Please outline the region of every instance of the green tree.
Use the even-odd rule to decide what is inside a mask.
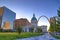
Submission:
[[[60,18],[60,11],[58,9],[58,15]]]
[[[0,32],[2,32],[2,29],[0,27]]]
[[[54,16],[54,21],[52,22],[50,22],[50,26],[49,31],[51,32],[55,32],[56,30],[56,18]]]
[[[34,28],[35,27],[31,27],[30,30],[30,32],[33,32]]]
[[[50,32],[54,32],[56,29],[54,21],[53,23],[50,23],[50,27],[49,30]]]
[[[22,31],[22,26],[17,26],[16,29],[16,31],[20,34]]]
[[[42,31],[42,29],[38,27],[37,30],[38,33],[41,33]]]
[[[58,24],[56,24],[56,32],[60,32],[60,21],[57,21]]]

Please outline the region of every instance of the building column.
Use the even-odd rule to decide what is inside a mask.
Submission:
[[[27,32],[29,32],[29,28],[27,26]]]
[[[34,32],[36,32],[37,31],[36,26],[33,31]]]

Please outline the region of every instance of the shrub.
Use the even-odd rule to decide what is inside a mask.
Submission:
[[[33,32],[34,28],[32,26],[30,29],[30,32]]]
[[[39,33],[43,31],[42,30],[41,28],[37,28],[37,32]]]
[[[0,27],[0,32],[2,32],[2,29]]]

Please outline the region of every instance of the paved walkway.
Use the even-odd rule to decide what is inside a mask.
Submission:
[[[45,35],[33,37],[29,38],[19,39],[16,40],[58,40],[53,37],[48,33],[45,34]]]

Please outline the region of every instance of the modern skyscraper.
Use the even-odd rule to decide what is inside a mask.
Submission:
[[[0,7],[0,28],[5,29],[13,29],[14,22],[16,15],[17,14],[4,6],[2,7]]]

